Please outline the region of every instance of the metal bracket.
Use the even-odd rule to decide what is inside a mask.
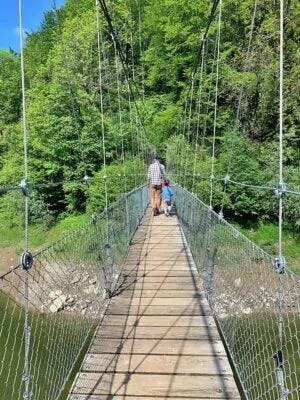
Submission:
[[[26,179],[23,179],[20,184],[19,186],[20,186],[22,192],[25,197],[29,197],[31,193],[32,189],[32,185],[31,183],[26,181]]]
[[[275,194],[277,198],[281,198],[285,195],[287,188],[287,184],[284,182],[279,182],[276,189],[275,190]]]
[[[33,258],[32,254],[28,251],[24,251],[26,252],[23,252],[20,259],[20,263],[23,269],[27,271],[30,270],[33,264]]]
[[[284,257],[285,256],[277,256],[276,258],[275,256],[274,263],[275,269],[278,274],[283,274],[285,273],[286,265],[286,261]]]

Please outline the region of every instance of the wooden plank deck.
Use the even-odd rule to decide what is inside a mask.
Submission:
[[[201,283],[186,245],[176,216],[168,217],[163,216],[152,217],[148,211],[139,230],[135,236],[117,286],[116,295],[112,298],[83,363],[81,370],[77,375],[68,400],[151,400],[160,399],[177,400],[240,399],[228,360],[210,309],[201,289]]]

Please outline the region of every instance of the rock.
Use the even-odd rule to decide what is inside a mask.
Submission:
[[[74,304],[75,300],[75,298],[73,297],[68,297],[66,300],[66,304],[70,305]]]
[[[234,285],[236,287],[240,287],[241,285],[241,278],[237,278],[236,280],[235,278]]]
[[[60,290],[59,290],[55,291],[55,293],[56,297],[60,296],[64,293]]]
[[[84,289],[84,293],[85,293],[89,295],[94,293],[94,285],[92,285],[88,286],[88,287]]]
[[[57,297],[55,292],[54,291],[50,291],[49,294],[49,298],[51,299],[55,299]]]
[[[82,309],[81,311],[81,315],[85,315],[87,310],[86,309]]]
[[[57,313],[58,311],[58,310],[57,306],[53,303],[54,304],[51,304],[50,308],[49,306],[49,311],[52,313]]]
[[[74,284],[78,283],[81,279],[80,275],[78,274],[74,276],[70,283],[73,284]]]
[[[50,311],[51,309],[51,307],[54,306],[53,309],[54,310],[54,307],[59,311],[63,309],[67,298],[67,296],[63,295],[59,296],[61,297],[56,298],[53,302],[53,303],[50,307]],[[56,311],[51,311],[51,312],[55,312]]]
[[[89,281],[90,286],[91,285],[95,285],[97,283],[97,279],[95,278],[91,279]]]
[[[247,315],[249,315],[251,312],[251,308],[249,307],[244,309],[243,308],[242,312]]]

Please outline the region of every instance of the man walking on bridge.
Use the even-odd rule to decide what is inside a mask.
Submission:
[[[159,157],[155,156],[152,161],[149,167],[148,172],[148,178],[149,186],[151,197],[151,206],[153,210],[153,215],[155,216],[159,215],[160,208],[162,199],[161,198],[162,182],[165,178],[166,174],[165,173],[165,169],[164,165],[159,162]]]

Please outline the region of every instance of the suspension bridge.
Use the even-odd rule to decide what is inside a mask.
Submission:
[[[279,184],[275,187],[258,187],[254,189],[275,191],[278,201],[279,229],[279,254],[272,257],[224,219],[224,201],[218,214],[213,208],[214,183],[219,180],[215,175],[215,160],[222,9],[222,1],[214,1],[195,64],[187,87],[182,132],[195,149],[194,171],[188,171],[183,148],[177,150],[182,162],[179,168],[168,161],[167,169],[174,182],[175,205],[171,216],[153,216],[149,207],[149,195],[144,171],[136,171],[133,178],[143,184],[126,191],[128,178],[125,172],[118,178],[124,185],[124,192],[116,202],[109,205],[110,181],[106,163],[106,133],[104,121],[103,74],[109,60],[108,52],[102,46],[104,22],[111,40],[112,67],[115,71],[115,88],[118,98],[118,118],[122,127],[121,80],[127,89],[127,112],[137,109],[130,123],[136,126],[136,136],[132,138],[132,145],[145,168],[154,149],[149,143],[137,100],[137,90],[110,13],[104,1],[95,1],[97,32],[99,100],[101,115],[105,205],[104,210],[54,243],[34,254],[30,253],[28,236],[30,232],[29,210],[32,185],[28,170],[28,143],[25,78],[22,33],[20,33],[22,69],[24,151],[24,177],[20,186],[8,188],[20,192],[24,198],[24,250],[19,264],[0,277],[0,341],[1,347],[0,370],[0,398],[4,400],[28,399],[39,400],[170,399],[295,400],[300,398],[299,287],[300,278],[286,265],[282,248],[282,211],[284,195],[300,195],[288,189],[283,180],[283,12],[283,1],[280,2],[280,37]],[[210,28],[215,19],[217,24],[214,52],[215,85],[212,92],[214,97],[211,172],[207,178],[210,184],[210,200],[208,206],[193,193],[198,175],[196,168],[196,154],[206,128],[201,138],[199,118],[193,121],[193,114],[200,114],[202,82]],[[230,179],[231,154],[226,177],[220,179],[224,183],[224,196],[229,185],[252,186]],[[247,53],[251,47],[257,7],[255,0]],[[235,121],[237,130],[243,97],[241,88]],[[22,32],[22,0],[19,1],[20,32]],[[86,173],[83,180],[88,187],[90,177]],[[121,155],[125,159],[124,145],[122,141]],[[81,133],[78,128],[78,140],[81,144]],[[62,60],[68,67],[67,58]]]

